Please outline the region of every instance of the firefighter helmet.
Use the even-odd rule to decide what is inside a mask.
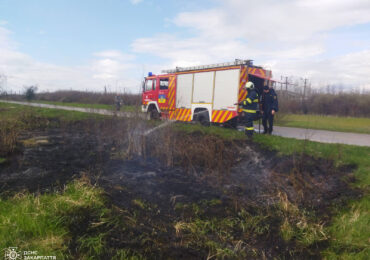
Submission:
[[[248,89],[253,89],[254,87],[254,83],[250,81],[246,83],[245,88]]]

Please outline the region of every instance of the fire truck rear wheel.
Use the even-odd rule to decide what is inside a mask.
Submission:
[[[210,126],[209,115],[207,111],[205,111],[199,114],[197,120],[198,118],[199,123],[204,126]]]

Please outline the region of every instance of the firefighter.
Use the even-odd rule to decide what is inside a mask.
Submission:
[[[259,97],[254,87],[254,83],[250,81],[246,83],[245,88],[247,89],[248,93],[246,97],[246,99],[241,102],[242,110],[244,115],[245,129],[245,133],[248,137],[252,137],[254,132],[253,121],[256,117],[257,110],[258,108]]]
[[[273,126],[274,116],[277,111],[278,113],[278,101],[276,93],[273,88],[269,88],[269,86],[265,85],[263,90],[262,99],[261,104],[262,102],[262,122],[264,129],[264,134],[271,134],[273,130]]]
[[[121,107],[123,103],[122,97],[118,95],[116,95],[115,100],[116,107],[116,111],[120,111]]]

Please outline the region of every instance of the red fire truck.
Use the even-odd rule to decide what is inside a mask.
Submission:
[[[247,92],[244,88],[245,82],[252,81],[255,85],[258,92],[262,92],[263,85],[270,84],[272,76],[271,71],[266,70],[259,66],[254,66],[252,60],[236,60],[233,62],[216,64],[183,68],[178,67],[173,70],[164,70],[162,75],[152,75],[150,72],[143,83],[142,104],[142,111],[147,112],[150,118],[164,118],[172,120],[187,121],[198,121],[205,125],[211,122],[226,124],[224,123],[235,121],[240,111],[239,107],[235,104],[245,99]]]

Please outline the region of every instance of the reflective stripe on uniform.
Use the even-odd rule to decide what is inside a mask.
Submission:
[[[252,113],[256,113],[256,110],[242,109],[243,112]]]
[[[252,100],[249,98],[247,98],[248,103],[252,103]]]
[[[245,127],[245,130],[254,130],[254,127]]]
[[[258,103],[258,99],[254,99],[253,102]]]

